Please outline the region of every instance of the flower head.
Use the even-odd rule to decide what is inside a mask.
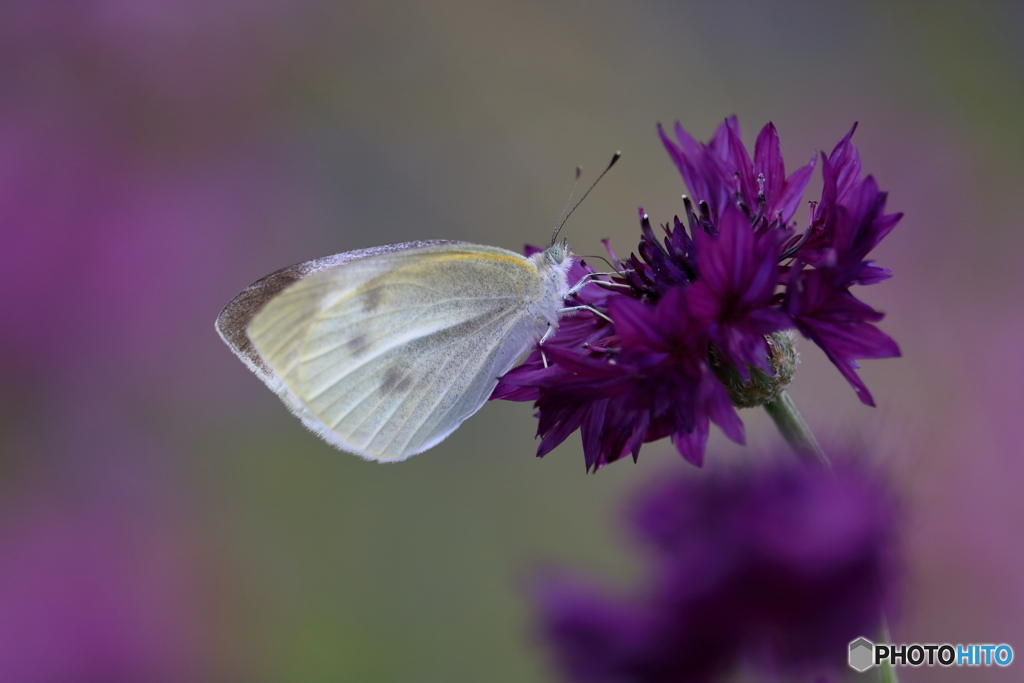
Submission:
[[[632,596],[616,595],[583,578],[564,575],[541,582],[537,597],[544,637],[569,680],[594,682],[628,680],[637,683],[714,680],[741,666],[790,674],[820,674],[843,665],[848,641],[875,630],[880,612],[893,610],[899,571],[896,540],[897,506],[890,492],[873,473],[848,463],[832,471],[801,465],[771,466],[699,479],[680,477],[661,482],[638,497],[631,519],[631,533],[648,552],[647,579]]]
[[[870,176],[860,179],[861,159],[851,140],[853,128],[822,161],[824,186],[820,202],[813,204],[810,225],[800,233],[792,219],[814,168],[816,158],[787,176],[774,126],[768,123],[758,136],[752,160],[742,143],[738,123],[734,116],[722,124],[708,145],[699,144],[677,124],[674,141],[659,127],[659,135],[697,202],[684,195],[685,224],[677,215],[659,239],[646,213],[640,208],[641,239],[636,252],[621,261],[606,243],[615,275],[600,276],[584,263],[575,264],[569,278],[593,278],[567,305],[588,305],[601,313],[584,312],[562,321],[558,333],[519,367],[504,376],[491,398],[534,401],[539,411],[540,456],[545,455],[577,429],[581,431],[588,471],[630,454],[636,459],[642,444],[669,436],[685,459],[700,466],[711,421],[735,442],[744,442],[743,426],[720,379],[732,375],[749,384],[752,372],[787,383],[792,374],[773,365],[769,337],[794,328],[819,345],[868,406],[874,400],[855,372],[857,359],[899,356],[897,344],[872,324],[884,316],[853,296],[850,286],[874,284],[890,276],[866,257],[902,216],[884,213],[886,196]]]

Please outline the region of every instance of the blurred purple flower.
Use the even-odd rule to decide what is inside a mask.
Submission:
[[[204,318],[216,305],[216,293],[234,287],[236,261],[222,258],[229,251],[248,253],[267,248],[247,246],[274,221],[267,204],[275,201],[280,208],[295,206],[293,185],[283,168],[289,161],[272,150],[248,148],[227,152],[192,168],[173,171],[115,141],[48,129],[25,120],[0,121],[0,223],[5,240],[0,256],[0,285],[19,295],[0,298],[0,370],[8,379],[0,393],[45,400],[75,395],[139,398],[139,389],[149,388],[162,397],[187,391],[192,398],[208,355]]]
[[[0,373],[6,378],[0,395],[34,399],[75,395],[118,397],[134,405],[148,386],[161,397],[187,390],[190,404],[207,358],[219,355],[209,347],[206,318],[241,277],[233,269],[275,248],[268,233],[309,204],[295,157],[271,125],[280,106],[280,78],[294,66],[305,10],[278,0],[163,1],[97,0],[72,4],[15,0],[0,7],[0,61],[9,66],[0,72],[0,216],[4,247],[0,252],[0,286],[18,295],[0,298]]]
[[[871,177],[860,179],[861,161],[848,133],[822,161],[824,188],[807,231],[797,234],[791,221],[814,168],[814,159],[787,177],[774,126],[769,123],[758,136],[753,161],[741,143],[738,123],[734,116],[723,123],[707,146],[697,143],[677,124],[675,142],[659,127],[663,143],[699,203],[684,197],[686,226],[677,216],[659,240],[642,208],[640,214],[641,239],[636,253],[621,261],[607,248],[617,274],[608,279],[581,263],[569,275],[596,280],[576,295],[572,305],[589,304],[609,319],[587,312],[565,320],[552,340],[502,379],[491,398],[534,401],[539,411],[540,457],[549,452],[577,429],[581,430],[587,469],[597,469],[630,453],[636,459],[642,444],[669,436],[686,460],[701,465],[710,421],[719,425],[730,439],[743,444],[743,426],[718,375],[731,368],[746,382],[752,367],[773,375],[766,335],[795,328],[820,346],[868,406],[875,403],[856,373],[856,359],[899,356],[898,345],[873,325],[884,316],[854,297],[849,286],[874,284],[890,276],[865,258],[902,216],[884,213],[886,196]]]
[[[848,641],[876,631],[880,613],[892,613],[898,589],[897,508],[893,495],[875,474],[848,462],[832,471],[796,464],[770,466],[694,479],[679,476],[659,483],[638,497],[631,519],[630,533],[649,551],[648,575],[632,598],[616,596],[579,577],[563,575],[541,581],[536,596],[541,615],[543,637],[568,680],[587,682],[666,683],[712,681],[742,666],[789,675],[817,675],[844,666]]]
[[[234,0],[149,2],[101,0],[74,3],[15,1],[0,6],[0,85],[5,95],[0,107],[0,286],[11,294],[0,299],[0,416],[4,471],[0,547],[0,680],[20,683],[206,680],[207,614],[196,608],[201,596],[177,508],[194,504],[181,488],[185,479],[145,468],[181,466],[190,456],[181,449],[147,449],[124,441],[135,420],[176,443],[170,424],[222,404],[220,383],[203,381],[221,352],[211,345],[208,318],[242,275],[248,257],[274,252],[277,228],[306,204],[294,157],[271,126],[281,103],[279,78],[296,56],[286,28],[294,3]],[[159,427],[144,415],[162,415]]]
[[[0,679],[12,683],[48,683],[61,680],[79,683],[166,683],[201,679],[207,638],[203,630],[190,552],[174,520],[148,502],[127,511],[123,501],[84,502],[80,494],[75,502],[44,500],[34,491],[35,500],[5,504],[0,539]]]

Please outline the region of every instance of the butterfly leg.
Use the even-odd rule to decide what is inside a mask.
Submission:
[[[590,279],[597,276],[620,276],[624,273],[612,272],[605,273],[597,272],[592,273],[588,273],[581,278],[576,284],[567,291],[566,298],[576,294],[589,284],[595,281]],[[604,281],[597,281],[606,286],[630,288],[629,284]]]
[[[551,327],[551,323],[548,323],[548,329],[544,333],[544,335],[537,344],[538,348],[544,346],[544,342],[548,341],[555,332],[555,328]],[[541,352],[541,359],[544,363],[545,371],[548,367],[548,356],[544,354],[544,350],[542,347]]]
[[[614,322],[606,315],[592,306],[588,305],[580,305],[578,306],[572,306],[559,309],[558,313],[561,314],[571,313],[576,311],[585,310],[595,314],[610,323]]]

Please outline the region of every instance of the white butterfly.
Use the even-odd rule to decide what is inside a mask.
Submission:
[[[376,461],[400,461],[435,446],[482,407],[503,374],[523,361],[531,349],[556,331],[560,314],[575,308],[564,308],[564,299],[579,288],[567,286],[567,274],[574,259],[564,242],[528,258],[504,249],[459,242],[435,241],[404,243],[344,253],[288,267],[259,280],[236,297],[217,318],[217,331],[239,358],[269,386],[307,427],[336,448]]]

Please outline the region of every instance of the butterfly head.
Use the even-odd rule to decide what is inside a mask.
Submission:
[[[555,265],[561,265],[565,261],[567,257],[571,256],[571,251],[568,246],[567,242],[564,238],[561,243],[552,244],[544,253],[547,258]]]

